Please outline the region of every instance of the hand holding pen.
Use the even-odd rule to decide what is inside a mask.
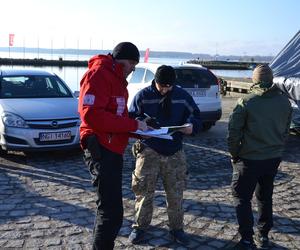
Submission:
[[[157,118],[152,117],[149,115],[145,113],[144,112],[144,116],[147,117],[143,120],[147,123],[147,125],[150,127],[154,129],[159,129],[160,127],[160,125],[156,119]]]

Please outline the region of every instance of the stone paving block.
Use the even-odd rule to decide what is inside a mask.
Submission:
[[[201,246],[201,250],[215,250],[215,248],[210,246],[204,245],[205,246]]]
[[[68,246],[67,244],[67,249],[70,250],[81,250],[84,248],[79,244],[69,244]]]
[[[25,240],[11,240],[6,243],[4,248],[9,248],[18,249],[23,248]]]
[[[225,247],[228,243],[228,242],[216,240],[214,240],[210,242],[209,241],[208,245],[218,249],[224,249]]]
[[[15,204],[0,204],[0,211],[5,211],[14,209],[16,206]]]
[[[81,233],[84,231],[79,227],[69,227],[71,228],[67,228],[65,231],[65,235],[69,236],[72,235],[76,235]]]
[[[49,238],[45,240],[44,245],[45,247],[49,248],[51,246],[57,246],[61,244],[61,242],[62,242],[60,238]]]
[[[4,240],[0,239],[0,246],[1,248],[4,247],[4,246],[7,242],[9,240]]]
[[[43,247],[44,245],[44,240],[40,238],[35,238],[31,239],[28,239],[26,240],[25,249],[30,248],[36,248]]]
[[[44,236],[44,232],[40,230],[33,230],[29,232],[30,239],[31,238],[39,238],[43,236]]]
[[[47,250],[62,250],[65,249],[61,246],[49,246],[48,245]]]
[[[152,239],[148,241],[149,245],[153,246],[154,247],[158,247],[163,246],[169,243],[169,240],[167,240],[163,238],[154,238],[156,239]]]
[[[16,232],[15,230],[11,231],[6,231],[1,233],[0,235],[0,239],[5,239],[10,240],[19,239],[23,236],[22,235],[20,232]]]

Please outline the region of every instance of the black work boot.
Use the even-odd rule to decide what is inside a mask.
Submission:
[[[178,230],[171,230],[170,233],[171,237],[172,235],[173,240],[177,241],[176,242],[185,246],[189,244],[190,243],[190,239],[189,238],[182,229]]]
[[[269,249],[270,247],[270,245],[269,240],[267,234],[266,236],[259,233],[255,236],[255,238],[254,239],[258,247],[258,249]]]
[[[145,234],[144,230],[138,229],[139,228],[134,228],[130,234],[128,238],[130,243],[135,244],[141,242],[144,238],[144,234]]]

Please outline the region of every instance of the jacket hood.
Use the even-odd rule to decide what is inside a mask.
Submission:
[[[92,57],[88,62],[88,68],[91,69],[97,67],[103,67],[110,71],[115,72],[118,77],[122,79],[123,77],[124,79],[123,70],[123,66],[119,63],[116,62],[113,58],[111,54],[107,54],[109,55],[97,55]]]
[[[253,84],[250,89],[250,92],[259,96],[261,96],[267,93],[270,93],[274,91],[272,90],[278,90],[278,88],[274,85],[269,86],[271,85],[269,84],[265,85],[264,83],[256,83],[258,84]]]
[[[88,68],[91,69],[93,67],[103,65],[111,65],[113,63],[113,59],[111,55],[95,55],[97,56],[93,56],[88,62]]]

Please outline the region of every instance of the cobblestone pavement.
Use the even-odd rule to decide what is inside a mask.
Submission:
[[[95,207],[95,195],[89,179],[89,174],[83,163],[80,151],[70,151],[57,153],[53,152],[24,155],[23,153],[11,153],[0,158],[0,249],[90,249]],[[186,139],[184,147],[186,152],[189,166],[189,178],[184,196],[185,220],[185,229],[193,241],[189,246],[181,246],[175,243],[169,238],[164,194],[161,183],[158,184],[155,200],[155,208],[151,226],[147,233],[147,241],[139,245],[130,245],[127,240],[133,219],[134,196],[130,189],[131,175],[134,165],[134,160],[131,156],[129,146],[125,155],[125,163],[123,183],[124,207],[124,223],[117,239],[115,249],[226,249],[238,240],[235,213],[230,192],[231,168],[225,140],[225,136],[208,136],[204,133],[195,137]],[[274,194],[274,226],[270,236],[273,243],[272,249],[300,249],[300,138],[290,137],[286,149],[283,161],[276,179]],[[219,126],[226,126],[226,119],[222,119]],[[254,207],[256,212],[255,200]]]

